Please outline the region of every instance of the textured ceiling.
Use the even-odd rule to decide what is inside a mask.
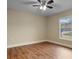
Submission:
[[[48,9],[48,8],[44,11],[39,9],[39,7],[33,7],[32,4],[28,4],[28,2],[27,4],[23,4],[23,2],[27,2],[31,1],[37,2],[37,0],[7,0],[7,7],[8,9],[12,9],[20,11],[27,11],[40,15],[46,16],[53,15],[60,12],[71,9],[72,7],[72,0],[54,0],[54,3],[55,5],[53,9]],[[39,3],[40,2],[36,3],[39,4]],[[45,0],[47,1],[49,0]]]

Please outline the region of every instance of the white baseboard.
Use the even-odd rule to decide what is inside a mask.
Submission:
[[[50,40],[47,41],[53,43],[64,46],[71,48],[72,48],[72,45],[65,44],[58,42]]]
[[[7,46],[7,48],[11,48],[20,46],[32,44],[43,42],[47,41],[45,40],[41,40],[39,41],[35,41],[23,43],[11,45]]]
[[[73,47],[70,45],[64,44],[62,43],[49,40],[39,40],[41,41],[36,41],[23,43],[12,45],[7,46],[7,48],[17,47],[20,46],[32,44],[43,42],[47,42],[46,41],[57,44],[64,46],[71,48]]]

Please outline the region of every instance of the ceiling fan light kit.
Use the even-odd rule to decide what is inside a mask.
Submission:
[[[46,6],[40,6],[40,10],[44,10],[45,11],[46,10]]]

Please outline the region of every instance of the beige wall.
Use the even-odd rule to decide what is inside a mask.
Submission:
[[[72,46],[71,45],[71,41],[61,40],[59,38],[59,29],[58,31],[59,27],[58,25],[59,21],[59,18],[65,16],[72,15],[72,14],[71,10],[57,14],[53,16],[47,17],[35,15],[31,13],[27,12],[23,12],[12,10],[8,10],[7,15],[7,24],[8,28],[7,26],[8,32],[7,31],[8,35],[8,39],[7,37],[8,43],[7,41],[8,47],[15,46],[19,45],[26,44],[29,42],[40,41],[45,40],[52,41],[65,44],[68,45]]]
[[[72,11],[70,10],[64,12],[54,15],[55,16],[50,16],[48,19],[48,39],[52,41],[57,42],[62,44],[69,45],[71,48],[72,42],[70,41],[59,39],[59,18],[65,16],[69,16],[67,15],[71,16],[72,15]]]
[[[8,39],[7,37],[8,41],[7,43],[9,47],[10,46],[16,46],[17,45],[26,43],[36,41],[46,40],[47,38],[47,18],[42,16],[38,16],[31,13],[25,12],[21,12],[13,10],[8,10],[7,15],[7,24],[8,28],[7,26],[8,32]]]

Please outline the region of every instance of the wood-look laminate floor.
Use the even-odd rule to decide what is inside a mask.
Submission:
[[[72,50],[68,48],[54,44],[46,42],[42,42],[44,43],[40,43],[31,45],[22,46],[13,48],[9,48],[7,52],[7,55],[8,59],[72,59]]]

